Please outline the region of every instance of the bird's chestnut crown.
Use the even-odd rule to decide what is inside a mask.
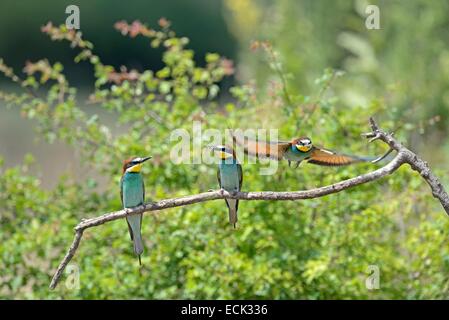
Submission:
[[[123,168],[123,172],[134,172],[136,173],[140,172],[142,165],[144,162],[152,158],[151,156],[147,157],[133,157],[128,159],[124,161]]]

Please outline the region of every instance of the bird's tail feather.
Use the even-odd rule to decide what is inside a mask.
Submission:
[[[237,211],[237,204],[235,199],[227,199],[228,201],[227,200],[229,211],[229,222],[235,227],[238,220]]]
[[[390,155],[393,150],[393,149],[390,148],[389,150],[382,155],[377,157],[367,156],[360,157],[360,156],[355,158],[357,158],[361,161],[366,162],[376,163],[386,159],[390,162],[393,158],[394,157]]]
[[[130,231],[132,232],[132,238],[134,246],[134,250],[135,254],[139,256],[139,264],[140,262],[140,256],[143,252],[143,243],[141,233],[141,219],[142,219],[141,215],[131,215],[126,218],[130,227]]]
[[[139,260],[140,258],[140,256],[143,252],[143,242],[142,240],[140,230],[137,235],[136,233],[135,236],[133,240],[134,244],[134,252],[137,254],[135,255],[139,255]]]

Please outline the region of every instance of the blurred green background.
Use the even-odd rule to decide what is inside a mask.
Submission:
[[[121,36],[113,27],[114,23],[120,20],[138,20],[155,25],[160,17],[166,17],[173,22],[173,26],[181,35],[188,36],[191,40],[191,46],[195,51],[197,60],[207,52],[217,52],[232,59],[237,55],[237,42],[225,21],[223,1],[205,1],[201,0],[185,1],[134,1],[129,5],[123,5],[121,1],[54,1],[48,0],[38,3],[31,1],[13,1],[5,0],[0,5],[1,26],[0,31],[0,57],[20,74],[26,62],[46,58],[53,62],[58,61],[63,64],[68,80],[79,88],[81,96],[85,98],[94,85],[94,73],[91,65],[73,63],[74,50],[65,44],[52,42],[38,30],[49,21],[59,24],[65,22],[67,15],[64,11],[68,5],[78,5],[81,12],[82,31],[86,38],[95,43],[96,51],[106,63],[119,67],[123,65],[132,68],[156,70],[162,68],[161,51],[153,49],[142,39],[136,41]],[[31,152],[37,159],[43,174],[40,177],[45,187],[53,187],[59,176],[66,172],[79,174],[80,168],[75,153],[60,142],[50,145],[36,141],[30,122],[21,120],[18,110],[7,110],[0,108],[0,154],[4,155],[6,166],[20,163],[26,153]],[[11,84],[8,80],[0,76],[0,86],[9,88]],[[107,115],[98,109],[112,126],[116,117]],[[57,163],[50,160],[56,156],[61,159]],[[224,85],[229,86],[233,79],[225,81]],[[19,136],[15,133],[16,128],[21,128]]]
[[[3,1],[0,5],[0,53],[2,72],[8,74],[7,64],[21,79],[19,85],[6,76],[0,79],[0,298],[149,299],[209,298],[335,299],[447,299],[449,295],[449,249],[447,245],[448,219],[422,179],[406,167],[379,181],[324,198],[294,202],[241,202],[237,231],[228,225],[224,201],[215,201],[145,215],[143,231],[146,248],[141,271],[134,256],[125,221],[116,221],[87,231],[73,262],[80,272],[80,288],[72,289],[64,277],[55,292],[47,289],[52,275],[71,241],[73,228],[80,219],[120,209],[118,186],[122,160],[134,154],[156,156],[144,170],[148,198],[155,200],[203,192],[216,186],[215,165],[176,165],[170,161],[170,132],[177,127],[192,131],[192,121],[201,121],[203,128],[278,128],[283,140],[306,134],[319,144],[349,153],[377,155],[386,149],[379,143],[368,146],[359,134],[368,130],[368,116],[374,116],[385,130],[394,131],[398,138],[427,161],[448,188],[447,160],[449,156],[447,117],[449,109],[449,2],[445,1],[305,1],[283,0],[274,2],[250,0],[199,1],[133,1],[127,4],[117,1]],[[282,162],[274,176],[261,176],[257,165],[244,166],[244,190],[300,190],[328,184],[378,168],[370,164],[339,168],[323,168],[304,164],[295,171]],[[94,45],[80,43],[72,48],[67,41],[53,41],[39,29],[50,20],[56,26],[66,21],[65,7],[71,3],[80,6],[82,37]],[[139,21],[160,32],[147,37],[122,36],[113,26],[118,20]],[[380,30],[368,30],[365,26],[367,4],[377,4],[380,9]],[[139,79],[114,83],[109,76],[119,74],[121,65],[139,71]],[[380,289],[369,290],[365,284],[371,264],[380,267]],[[160,16],[169,19],[175,35],[158,22]],[[67,39],[71,33],[55,27],[54,32]],[[36,62],[48,58],[23,70],[27,61]],[[74,57],[80,53],[86,54],[75,63]]]

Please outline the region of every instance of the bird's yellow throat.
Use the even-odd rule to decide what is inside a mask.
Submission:
[[[128,172],[139,173],[141,170],[142,166],[141,162],[140,164],[137,164],[131,167],[126,170]]]
[[[309,146],[296,146],[298,150],[300,150],[302,152],[307,152],[312,148]]]
[[[224,160],[230,157],[232,157],[232,155],[222,151],[220,151],[220,155],[219,153],[221,159]]]

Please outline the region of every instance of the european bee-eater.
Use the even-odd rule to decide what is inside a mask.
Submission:
[[[134,157],[124,161],[122,177],[120,181],[120,191],[123,208],[132,208],[144,204],[145,196],[145,190],[143,178],[140,172],[143,163],[152,157],[146,157],[142,158],[138,157]],[[138,255],[140,266],[141,264],[141,255],[143,251],[143,243],[141,235],[141,226],[143,214],[136,214],[125,217],[126,218],[131,239],[133,241],[135,254]]]
[[[369,162],[376,163],[384,157],[374,158],[369,158],[343,154],[335,152],[331,150],[319,147],[313,145],[311,139],[307,137],[296,138],[291,140],[290,142],[286,141],[265,142],[267,141],[250,139],[242,136],[233,135],[233,139],[236,144],[242,146],[244,149],[245,153],[257,157],[265,157],[277,160],[287,159],[290,167],[291,162],[296,162],[296,169],[302,161],[305,160],[309,163],[325,166],[338,166],[347,165],[359,162]]]
[[[238,162],[236,158],[234,150],[232,148],[225,146],[215,146],[211,148],[219,155],[220,159],[218,167],[217,176],[220,188],[230,192],[240,191],[241,189],[243,178],[242,170],[242,166]],[[238,220],[238,216],[237,213],[238,209],[239,201],[238,199],[225,199],[225,201],[229,211],[229,222],[235,227]]]

